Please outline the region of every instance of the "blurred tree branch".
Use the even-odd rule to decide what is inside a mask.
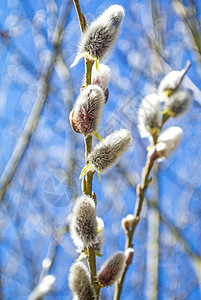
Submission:
[[[182,18],[184,22],[186,25],[191,37],[192,41],[194,45],[194,49],[197,53],[199,58],[199,62],[201,63],[201,41],[199,29],[199,23],[196,16],[196,6],[194,5],[194,1],[191,1],[191,7],[185,7],[181,0],[172,0],[174,9],[177,15]]]
[[[0,200],[2,201],[7,190],[10,182],[20,161],[26,149],[30,139],[31,135],[35,129],[37,125],[43,106],[47,98],[49,90],[49,83],[51,76],[53,70],[57,59],[57,57],[60,51],[60,47],[62,40],[62,33],[64,29],[69,12],[71,4],[71,0],[68,0],[61,20],[57,24],[56,28],[53,42],[54,50],[50,61],[47,67],[45,67],[41,76],[38,82],[38,89],[36,98],[32,109],[24,129],[22,134],[19,138],[16,145],[14,150],[0,179]]]

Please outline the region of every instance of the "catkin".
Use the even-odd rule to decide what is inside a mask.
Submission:
[[[122,154],[126,151],[130,143],[131,139],[131,135],[130,131],[125,129],[121,129],[114,132],[108,136],[94,148],[92,152],[88,155],[89,164],[92,164],[95,171],[101,173],[112,167],[118,160]]]
[[[120,277],[124,269],[125,265],[125,255],[123,252],[119,251],[109,257],[104,263],[101,267],[97,274],[97,278],[100,283],[104,286],[109,286],[115,283]]]
[[[82,36],[79,48],[81,53],[89,52],[90,56],[95,56],[99,59],[103,59],[103,58],[109,51],[115,42],[118,36],[120,30],[120,26],[124,15],[124,8],[119,5],[112,5],[100,16],[93,22],[91,24],[84,32]]]

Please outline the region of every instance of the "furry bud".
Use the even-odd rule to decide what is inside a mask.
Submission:
[[[107,65],[103,64],[99,64],[99,72],[97,69],[95,64],[94,64],[92,69],[92,73],[91,82],[92,84],[97,85],[104,91],[105,100],[105,104],[107,102],[109,94],[108,91],[108,87],[107,89],[110,79],[111,76],[110,69]]]
[[[150,137],[150,133],[152,135],[156,132],[160,130],[161,124],[160,103],[159,98],[157,94],[151,94],[147,96],[142,100],[138,113],[138,129],[140,134],[142,138],[146,137]]]
[[[169,128],[160,134],[158,138],[158,142],[156,146],[156,149],[158,157],[167,157],[178,147],[183,136],[183,131],[180,127],[174,126]]]
[[[134,249],[132,248],[127,248],[125,251],[126,262],[126,266],[129,266],[131,264],[134,254]]]
[[[98,270],[97,278],[101,285],[104,286],[109,286],[115,283],[120,277],[125,267],[125,255],[123,252],[119,251],[120,252],[117,252],[113,255],[108,258],[101,267],[99,271]]]
[[[133,224],[134,220],[135,220],[134,215],[131,214],[127,215],[124,219],[123,217],[121,224],[122,224],[122,228],[126,231],[124,232],[129,232],[129,231]]]
[[[86,248],[91,246],[97,242],[96,233],[97,235],[97,221],[96,217],[95,204],[93,200],[93,199],[86,195],[83,195],[78,198],[77,199],[74,207],[73,210],[72,218],[70,226],[70,233],[74,243],[77,247],[79,251]]]
[[[94,300],[95,298],[94,291],[90,283],[90,278],[88,270],[84,263],[80,262],[76,262],[71,266],[68,281],[69,279],[69,286],[72,292],[74,297],[73,299],[82,300],[80,299],[90,300]]]
[[[171,95],[177,87],[178,87],[181,80],[182,74],[180,71],[170,71],[161,81],[158,90],[159,94],[167,92],[166,93],[169,95]]]
[[[93,133],[97,128],[99,125],[101,117],[102,109],[104,105],[105,101],[105,97],[103,91],[99,86],[95,85],[88,85],[87,87],[82,90],[75,103],[73,110],[70,115],[70,120],[72,128],[77,132],[78,132],[85,135]]]
[[[176,91],[172,96],[166,98],[165,101],[165,109],[166,109],[173,115],[171,116],[177,117],[181,115],[187,111],[193,99],[193,91],[189,89],[184,89]]]
[[[167,74],[161,81],[158,90],[158,92],[160,96],[160,101],[164,101],[166,97],[168,97],[172,95],[173,93],[177,91],[177,90],[180,86],[185,75],[190,67],[190,61],[188,61],[185,67],[180,71],[172,71]]]
[[[80,53],[84,53],[88,52],[91,57],[94,56],[98,58],[98,59],[102,59],[109,51],[115,42],[117,38],[119,33],[120,27],[124,14],[124,10],[122,6],[118,5],[112,5],[88,27],[87,27],[82,36],[79,49],[80,49]]]
[[[48,275],[43,278],[42,278],[40,282],[32,292],[29,296],[28,299],[29,300],[39,300],[41,299],[51,291],[53,287],[54,283],[56,279],[55,276],[51,275]]]
[[[98,224],[97,227],[96,241],[93,245],[94,251],[95,249],[96,254],[100,254],[101,253],[104,242],[104,223],[102,219],[98,217],[96,217],[97,223]],[[81,253],[81,252],[84,253],[86,249],[82,243],[83,247],[81,247],[81,244],[77,250]]]
[[[119,158],[127,149],[131,140],[131,132],[125,129],[121,129],[116,131],[109,135],[101,142],[97,145],[95,147],[89,155],[88,157],[89,163],[93,166],[93,170],[99,172],[97,173],[101,173],[112,167],[117,161]]]

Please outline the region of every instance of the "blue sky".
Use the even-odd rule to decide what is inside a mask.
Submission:
[[[109,100],[105,106],[99,132],[103,137],[117,129],[124,128],[131,130],[133,137],[132,145],[120,160],[120,165],[131,177],[134,183],[139,183],[146,156],[146,148],[149,143],[147,139],[141,139],[137,129],[137,111],[143,97],[150,93],[156,92],[160,80],[172,69],[181,70],[190,58],[191,66],[184,84],[194,90],[195,98],[189,111],[182,118],[168,120],[166,126],[181,126],[184,131],[184,137],[179,148],[155,170],[155,181],[146,196],[141,219],[134,240],[135,255],[133,263],[129,270],[121,299],[147,299],[147,290],[149,275],[146,271],[148,264],[148,238],[153,236],[148,217],[153,211],[151,203],[156,200],[161,214],[167,222],[161,219],[158,229],[159,238],[158,263],[158,299],[201,299],[195,265],[191,256],[200,257],[201,222],[200,217],[200,190],[201,186],[200,141],[200,109],[201,69],[199,57],[196,53],[189,32],[181,18],[177,16],[170,1],[157,1],[157,9],[160,5],[162,33],[154,29],[156,25],[152,18],[150,1],[87,1],[81,1],[81,8],[89,24],[111,4],[122,4],[125,9],[125,17],[120,35],[112,51],[104,62],[111,68],[111,80],[109,84]],[[80,36],[80,30],[75,10],[72,4],[64,29],[60,54],[67,67],[67,72],[59,65],[52,71],[49,82],[50,88],[37,125],[31,136],[27,147],[19,163],[5,195],[1,210],[1,225],[0,264],[3,299],[26,299],[33,287],[37,285],[40,277],[43,259],[51,254],[55,233],[63,227],[74,203],[73,196],[82,194],[78,175],[84,166],[83,137],[72,132],[68,119],[69,113],[82,85],[84,74],[84,60],[73,68],[69,68],[75,57]],[[8,38],[0,38],[0,104],[1,125],[0,138],[1,143],[0,170],[2,174],[24,129],[33,105],[40,93],[41,73],[50,62],[54,50],[51,41],[62,1],[25,1],[10,0],[0,2],[0,24],[2,32],[7,33]],[[133,211],[136,198],[135,189],[129,184],[116,166],[103,177],[101,184],[95,174],[93,186],[98,199],[97,214],[105,221],[105,242],[102,259],[97,258],[98,266],[112,253],[117,250],[124,250],[125,236],[120,224],[122,218]],[[55,259],[50,273],[56,276],[55,290],[44,299],[72,299],[67,280],[69,268],[78,255],[68,234],[65,234],[55,251]],[[112,299],[114,287],[103,290],[105,299]],[[55,197],[54,188],[59,196],[57,204],[53,205],[54,200],[47,197],[47,192]],[[151,47],[155,43],[160,46],[159,53]],[[183,246],[182,239],[188,244],[191,253]],[[195,1],[197,5],[199,18],[201,14],[199,1]],[[181,239],[176,239],[175,227]],[[189,2],[185,0],[185,5],[189,6]]]

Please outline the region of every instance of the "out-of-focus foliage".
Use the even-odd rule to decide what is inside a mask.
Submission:
[[[79,175],[84,165],[84,145],[82,136],[73,132],[67,118],[82,85],[84,70],[84,63],[82,59],[73,69],[69,68],[75,57],[80,36],[80,28],[72,1],[52,0],[9,0],[0,2],[0,111],[1,121],[0,142],[1,201],[0,216],[0,299],[26,299],[44,275],[53,274],[56,278],[54,289],[45,299],[71,299],[71,293],[68,287],[68,278],[69,268],[78,255],[68,232],[63,233],[63,229],[67,226],[75,197],[81,194]],[[200,216],[201,208],[200,196],[201,188],[201,150],[200,146],[201,128],[200,108],[201,102],[200,82],[201,70],[201,5],[199,0],[167,1],[159,0],[147,1],[103,1],[81,0],[80,4],[87,21],[91,22],[111,4],[122,4],[126,12],[120,36],[106,62],[111,69],[111,80],[109,86],[109,99],[103,110],[103,115],[99,131],[103,137],[120,128],[126,128],[132,131],[133,144],[121,159],[118,165],[102,177],[103,183],[100,183],[95,175],[93,186],[98,200],[97,213],[105,222],[105,245],[103,249],[103,258],[97,258],[98,268],[108,256],[118,250],[124,250],[125,239],[120,219],[133,212],[136,196],[135,189],[136,183],[140,182],[141,171],[145,161],[147,141],[140,138],[137,128],[137,113],[141,100],[148,94],[156,92],[160,80],[172,69],[181,70],[190,58],[191,65],[183,84],[194,91],[194,99],[190,110],[180,118],[167,120],[167,126],[174,125],[182,127],[184,131],[184,137],[179,148],[154,171],[154,179],[143,208],[141,220],[134,238],[135,257],[127,275],[121,299],[201,299],[201,220]],[[114,287],[110,287],[102,291],[103,299],[112,299]],[[3,180],[13,170],[9,184]],[[11,156],[16,165],[8,165]],[[28,121],[31,127],[25,127]]]

